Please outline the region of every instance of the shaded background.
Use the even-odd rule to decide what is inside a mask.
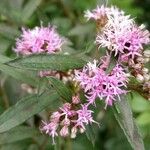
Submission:
[[[21,32],[21,27],[27,27],[32,28],[41,24],[46,26],[49,24],[56,25],[58,30],[61,35],[65,36],[68,40],[68,46],[64,47],[65,51],[69,51],[70,52],[75,50],[82,51],[86,51],[90,54],[93,49],[95,48],[93,43],[95,36],[95,27],[94,23],[86,22],[84,15],[84,10],[95,8],[97,4],[112,4],[116,5],[122,9],[128,14],[131,14],[139,24],[144,23],[150,30],[150,0],[110,0],[106,1],[102,0],[0,0],[0,54],[8,56],[12,58],[16,57],[15,53],[13,53],[12,49],[15,45],[15,38],[19,36]],[[85,135],[79,135],[71,144],[74,150],[130,150],[131,148],[122,132],[113,115],[111,109],[107,109],[107,113],[100,106],[96,116],[100,121],[100,130],[95,126],[96,142],[94,148]],[[139,126],[143,137],[145,142],[146,150],[150,150],[150,103],[147,101],[137,93],[133,92],[128,95],[134,112],[134,115]],[[0,73],[1,82],[0,93],[0,113],[1,113],[10,106],[16,103],[17,99],[25,94],[20,90],[20,85],[21,83],[10,77]],[[51,140],[44,140],[42,136],[42,138],[33,136],[32,138],[28,138],[28,137],[24,140],[18,139],[16,143],[11,142],[2,146],[0,142],[0,150],[42,150],[55,149],[51,145]],[[38,127],[40,119],[41,114],[35,116],[28,121],[34,127]],[[1,133],[0,135],[0,140],[2,140]]]

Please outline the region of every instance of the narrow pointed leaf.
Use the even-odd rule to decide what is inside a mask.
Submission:
[[[124,133],[128,140],[128,141],[133,149],[140,150],[144,150],[144,146],[143,141],[139,133],[138,128],[134,120],[131,108],[125,96],[121,96],[121,101],[119,101],[114,105],[118,108],[116,109],[115,107],[114,112],[115,117]]]
[[[29,138],[33,138],[33,137],[41,135],[41,133],[37,129],[25,126],[18,126],[20,127],[16,127],[12,129],[7,132],[1,133],[0,136],[0,145],[5,144],[7,144],[15,142]]]
[[[21,15],[24,22],[27,22],[34,12],[38,7],[42,1],[43,0],[32,0],[28,1],[28,2],[25,6],[22,11],[22,15]]]
[[[6,57],[8,56],[2,55],[0,53],[0,63],[5,63],[12,60],[10,59],[12,58]]]
[[[1,149],[2,150],[27,150],[28,145],[32,143],[28,141],[23,140],[25,141],[22,141],[14,143],[9,144],[5,144],[0,147]]]
[[[68,101],[71,101],[72,97],[72,94],[70,89],[61,81],[53,77],[49,77],[48,79],[55,89],[60,96],[64,99]]]
[[[92,125],[91,126],[90,124],[86,126],[86,135],[89,141],[91,141],[91,142],[93,145],[94,147],[96,139],[96,134]]]
[[[16,68],[3,64],[0,63],[0,71],[1,71],[6,74],[13,77],[14,78],[18,80],[22,81],[31,85],[36,86],[37,84],[37,77],[33,76],[29,73],[26,71],[24,71],[20,69]],[[2,61],[4,61],[3,59]]]
[[[59,96],[55,93],[57,92],[51,93],[49,93],[45,92],[39,96],[35,95],[31,95],[23,98],[16,103],[16,104],[5,111],[0,117],[0,133],[4,132],[22,123],[34,115],[40,112],[51,105],[58,102],[58,100]]]
[[[78,57],[66,55],[54,54],[48,55],[44,54],[41,54],[37,55],[33,55],[22,58],[19,58],[9,62],[7,64],[11,66],[23,69],[36,70],[52,70],[65,71],[71,69],[79,68],[83,67],[83,66],[86,62],[80,58]]]

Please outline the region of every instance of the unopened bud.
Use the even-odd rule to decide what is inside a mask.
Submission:
[[[64,126],[60,131],[60,135],[63,137],[65,137],[69,135],[69,131],[68,126]]]
[[[76,136],[77,131],[77,127],[73,127],[71,130],[71,138],[75,138]]]
[[[138,57],[137,60],[139,62],[144,63],[144,58],[142,57]]]
[[[144,63],[148,63],[150,60],[150,58],[146,57],[145,59],[144,57]]]
[[[79,95],[75,95],[77,96],[73,96],[72,99],[72,103],[77,104],[81,103],[80,102],[80,100]]]
[[[85,128],[80,128],[80,133],[84,133],[85,132]]]
[[[145,81],[149,81],[150,79],[150,74],[144,74],[144,79]]]
[[[64,118],[66,119],[62,120],[60,124],[64,126],[69,126],[70,124],[70,120],[68,118]]]
[[[141,64],[137,64],[133,67],[136,69],[140,69],[142,67]]]
[[[145,72],[145,74],[149,72],[149,69],[148,68],[143,68],[142,70],[144,74]]]
[[[136,77],[137,81],[141,83],[144,81],[144,77],[140,74],[139,73]]]
[[[145,58],[146,57],[150,57],[150,50],[145,50],[144,53]]]
[[[126,73],[126,77],[130,77],[131,75],[131,73]]]
[[[63,104],[63,109],[68,110],[72,109],[71,108],[71,104],[70,103],[67,103]]]

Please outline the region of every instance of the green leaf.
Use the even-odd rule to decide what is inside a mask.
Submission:
[[[29,150],[39,150],[39,149],[38,145],[34,144],[31,144],[28,149]]]
[[[60,96],[64,99],[68,101],[71,101],[72,97],[72,94],[70,89],[61,81],[53,77],[49,77],[48,79],[53,86],[54,88]]]
[[[147,100],[139,94],[136,92],[132,92],[131,99],[132,108],[134,112],[142,112],[148,110],[150,110],[150,104],[148,100]]]
[[[16,68],[3,64],[0,63],[0,70],[4,73],[10,76],[11,76],[16,79],[22,81],[31,85],[36,86],[37,84],[37,79],[38,81],[37,77],[30,75],[32,74],[26,71],[24,71],[20,69]],[[4,59],[0,61],[5,61],[5,59]]]
[[[43,0],[29,0],[27,4],[25,6],[22,11],[22,15],[21,16],[23,20],[23,22],[27,22],[34,12],[38,7],[42,1]]]
[[[92,125],[88,124],[90,125],[86,125],[86,135],[89,141],[92,142],[92,143],[94,147],[96,139],[96,134]]]
[[[85,24],[83,25],[78,25],[74,27],[74,28],[70,30],[69,35],[72,36],[76,36],[89,34],[89,31],[92,31],[94,28],[93,24]]]
[[[119,109],[119,114],[118,112],[115,108],[114,111],[114,113],[115,117],[123,131],[124,131],[124,133],[133,149],[140,150],[144,150],[144,146],[143,141],[139,133],[138,128],[134,120],[133,116],[132,111],[128,102],[125,96],[121,96],[121,101],[119,101],[114,105],[118,108],[116,109]]]
[[[36,137],[34,136],[39,136],[41,133],[37,129],[25,126],[19,126],[17,127],[16,127],[12,129],[7,132],[1,133],[0,136],[0,145],[5,144],[7,144],[22,140],[29,138]]]
[[[17,37],[20,33],[19,31],[16,27],[10,26],[9,26],[6,24],[1,23],[0,26],[0,34],[4,37],[9,39],[14,40],[16,36]]]
[[[8,65],[13,66],[19,68],[33,70],[52,70],[65,71],[71,69],[79,68],[83,67],[83,66],[86,62],[78,57],[67,55],[53,54],[49,55],[45,54],[41,54],[37,55],[33,55],[22,58],[19,58],[14,60],[7,63]]]
[[[146,111],[148,112],[145,112],[139,115],[136,120],[138,124],[142,126],[145,125],[150,125],[150,112]]]
[[[41,96],[33,95],[32,95],[25,97],[20,100],[13,106],[6,110],[0,117],[0,133],[4,132],[22,123],[34,115],[40,112],[46,108],[50,105],[55,105],[53,104],[58,102],[58,100],[59,96],[54,92],[50,94],[51,93],[44,92],[46,93],[39,95]]]
[[[6,56],[2,55],[0,55],[0,63],[5,63],[12,60],[12,59]]]
[[[9,144],[2,145],[0,148],[2,149],[0,150],[27,150],[28,145],[32,143],[28,141],[20,141],[18,142],[17,142]]]

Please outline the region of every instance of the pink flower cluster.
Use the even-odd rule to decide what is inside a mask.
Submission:
[[[85,16],[87,19],[88,20],[92,19],[97,21],[98,20],[102,19],[104,16],[108,17],[115,16],[124,15],[124,12],[119,10],[118,8],[113,6],[111,7],[106,7],[103,5],[101,6],[97,6],[97,8],[96,8],[91,11],[87,10],[85,13]]]
[[[55,144],[55,142],[54,138],[59,135],[63,137],[69,136],[70,134],[71,138],[75,138],[78,131],[81,133],[82,133],[86,130],[85,126],[92,123],[98,123],[94,121],[92,115],[93,111],[89,110],[88,111],[88,107],[86,104],[82,105],[81,106],[79,96],[73,96],[72,99],[72,103],[66,103],[61,107],[60,107],[58,111],[54,112],[53,113],[50,118],[50,122],[49,123],[43,122],[43,127],[42,125],[41,131],[43,131],[47,134],[52,137],[53,141],[53,144]]]
[[[102,6],[101,7],[97,6],[97,8],[91,11],[86,11],[85,15],[88,20],[91,19],[95,20],[99,26],[98,29],[101,31],[98,31],[95,43],[100,47],[106,48],[106,56],[104,56],[98,61],[95,60],[86,64],[81,70],[76,70],[74,75],[72,70],[70,74],[65,74],[55,71],[50,70],[48,71],[40,71],[39,74],[40,77],[47,76],[54,76],[63,81],[62,77],[66,77],[65,81],[72,80],[72,78],[79,83],[77,89],[81,89],[84,90],[85,96],[88,102],[82,104],[78,95],[72,97],[72,103],[64,103],[57,111],[53,112],[48,123],[43,121],[42,131],[51,136],[53,140],[53,145],[55,142],[55,137],[59,135],[63,137],[70,136],[71,138],[75,138],[78,132],[83,133],[86,129],[86,125],[94,123],[98,123],[94,121],[92,115],[93,111],[89,110],[89,105],[93,104],[96,105],[96,99],[98,98],[105,101],[105,108],[109,105],[111,106],[116,99],[120,99],[120,94],[127,94],[126,86],[128,82],[128,78],[125,70],[122,63],[126,62],[126,64],[130,62],[142,54],[143,48],[144,45],[150,43],[150,33],[146,30],[144,25],[137,26],[133,20],[122,11],[115,7],[111,7],[109,8]],[[26,55],[42,53],[54,53],[60,50],[64,42],[63,38],[59,36],[55,28],[51,26],[45,27],[36,27],[32,30],[23,29],[23,33],[16,43],[16,47],[14,51],[22,55]],[[112,56],[116,61],[113,68],[111,70],[111,62]],[[75,91],[76,94],[79,91]]]
[[[104,27],[101,28],[101,32],[99,32],[96,39],[96,43],[101,47],[105,47],[110,51],[114,51],[114,56],[117,56],[119,53],[119,61],[126,62],[131,58],[133,59],[137,56],[141,56],[142,51],[143,49],[143,45],[148,44],[150,43],[150,33],[146,30],[144,25],[138,26],[135,24],[134,20],[130,18],[130,15],[126,16],[124,12],[114,7],[106,8],[108,7],[100,6],[102,7],[98,7],[92,11],[87,11],[85,15],[87,17],[88,21],[89,19],[100,20],[104,19],[104,15],[107,21]]]
[[[28,29],[27,30],[23,28],[22,31],[23,32],[20,38],[18,38],[16,44],[16,49],[15,47],[14,51],[19,54],[26,55],[42,53],[53,53],[57,51],[61,50],[61,46],[62,46],[64,42],[63,38],[59,36],[59,35],[56,31],[55,27],[53,27],[49,25],[48,27],[36,27],[33,29],[32,30]]]
[[[105,69],[106,68],[102,67],[106,65],[102,64],[99,66],[95,60],[94,61],[93,63],[89,63],[80,71],[76,71],[75,74],[75,80],[79,82],[81,87],[83,88],[86,96],[88,100],[88,104],[95,104],[96,97],[97,98],[104,99],[105,101],[105,107],[106,109],[107,105],[112,105],[113,101],[115,101],[118,96],[118,99],[120,94],[125,94],[126,92],[127,91],[122,88],[126,87],[126,84],[128,81],[127,75],[124,73],[124,69],[118,64],[108,73],[106,73]]]
[[[49,25],[48,27],[42,27],[44,26],[39,27],[35,27],[35,28],[31,30],[29,29],[22,29],[22,33],[21,37],[17,39],[16,46],[17,47],[13,50],[17,53],[23,55],[27,55],[43,53],[47,53],[49,54],[54,53],[61,50],[61,48],[65,41],[64,40],[57,32],[55,28]],[[40,71],[39,74],[40,77],[51,76],[59,77],[59,73],[55,71],[51,70],[47,71]]]

